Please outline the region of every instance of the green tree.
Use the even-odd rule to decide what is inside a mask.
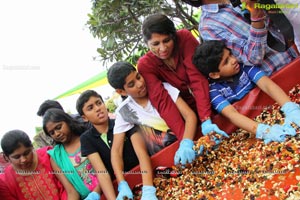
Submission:
[[[112,98],[111,98],[105,102],[107,108],[110,113],[114,113],[117,107],[118,106],[114,103],[114,99]]]
[[[196,29],[197,31],[199,14],[199,10],[179,0],[102,0],[92,0],[92,13],[88,14],[89,18],[87,24],[93,36],[100,39],[100,46],[97,50],[99,54],[100,60],[104,62],[104,65],[107,61],[112,62],[118,60],[126,60],[134,64],[136,63],[137,59],[147,51],[147,49],[143,41],[141,33],[141,24],[145,17],[151,14],[159,12],[168,15],[178,26],[178,28],[186,28],[190,30]],[[198,14],[195,15],[196,10]]]

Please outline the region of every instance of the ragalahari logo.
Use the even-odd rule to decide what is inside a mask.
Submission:
[[[254,9],[265,9],[267,11],[274,9],[292,9],[299,8],[300,6],[300,5],[296,4],[267,4],[259,3],[255,3],[254,5]],[[241,9],[244,10],[246,9],[250,11],[251,12],[253,8],[252,8],[245,3],[247,2],[242,2],[241,5]]]
[[[246,8],[246,2],[242,2],[241,7],[242,10],[245,10]]]
[[[242,2],[241,5],[241,9],[243,10],[247,10],[251,12],[252,10],[252,8],[245,3],[247,2]]]
[[[276,4],[267,4],[255,3],[254,6],[255,9],[264,9],[268,11],[274,9],[292,9],[299,8],[299,5],[297,4],[278,4],[280,3]]]

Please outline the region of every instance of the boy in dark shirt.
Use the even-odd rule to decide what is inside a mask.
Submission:
[[[87,156],[96,172],[97,176],[100,186],[104,193],[107,199],[116,199],[115,192],[111,180],[115,178],[111,162],[111,149],[113,141],[113,135],[114,119],[109,119],[107,109],[101,96],[96,92],[92,90],[87,90],[81,94],[76,103],[76,108],[78,112],[82,117],[84,121],[88,121],[92,124],[91,128],[81,135],[80,139],[82,156]],[[134,152],[130,139],[125,138],[124,143],[123,160],[124,158],[124,171],[128,171],[137,165],[138,165],[138,160]],[[128,132],[126,136],[130,138],[132,133]]]

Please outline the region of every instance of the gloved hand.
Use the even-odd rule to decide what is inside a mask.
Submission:
[[[183,139],[180,143],[179,149],[176,152],[174,159],[174,164],[176,165],[180,163],[184,165],[188,163],[186,162],[191,163],[195,158],[195,151],[193,150],[194,142],[192,140],[188,139]]]
[[[156,195],[156,188],[152,186],[143,186],[142,189],[142,195],[141,200],[158,200],[157,196]]]
[[[101,197],[100,196],[97,192],[93,192],[89,193],[89,195],[83,200],[100,200]]]
[[[126,197],[130,199],[133,199],[133,194],[127,182],[123,180],[123,181],[120,182],[118,186],[118,192],[119,192],[117,197],[116,200],[123,200],[124,197]]]
[[[226,137],[229,137],[224,131],[220,130],[216,124],[212,124],[211,120],[209,119],[207,120],[203,122],[202,121],[201,127],[203,135],[206,135],[211,132],[216,132],[216,133]]]
[[[285,116],[285,123],[289,124],[293,122],[294,123],[298,126],[300,127],[300,109],[299,105],[293,102],[288,102],[284,104],[281,109],[284,112]]]
[[[263,139],[265,144],[267,144],[272,141],[281,142],[283,142],[284,141],[286,136],[290,135],[291,136],[295,136],[296,134],[296,132],[294,128],[289,125],[286,124],[281,126],[281,125],[276,124],[272,126],[266,125],[267,124],[263,124],[259,123],[257,129],[256,134],[256,138]]]

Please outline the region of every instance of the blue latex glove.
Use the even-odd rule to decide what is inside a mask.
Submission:
[[[229,137],[224,131],[220,130],[216,124],[212,124],[211,120],[209,119],[207,120],[203,122],[202,121],[201,127],[203,135],[206,135],[211,132],[216,132],[216,133],[226,137]]]
[[[96,192],[93,192],[89,193],[89,195],[83,200],[100,200],[100,195]]]
[[[288,102],[284,104],[281,109],[284,112],[285,116],[285,124],[289,124],[293,122],[294,123],[298,126],[300,127],[300,108],[298,104],[292,102]]]
[[[176,165],[180,163],[184,165],[188,163],[186,162],[191,163],[195,158],[195,151],[193,150],[194,142],[192,140],[188,139],[183,139],[180,143],[179,149],[176,152],[174,159],[174,164]]]
[[[158,200],[157,196],[156,195],[156,188],[152,186],[143,186],[142,189],[142,195],[141,200]]]
[[[295,136],[296,134],[296,132],[294,128],[289,125],[286,124],[282,126],[277,124],[271,126],[264,124],[259,124],[257,128],[256,134],[256,138],[263,139],[265,144],[267,144],[272,141],[279,142],[283,142],[285,141],[285,137],[289,135],[291,136]]]
[[[133,199],[133,194],[127,182],[123,180],[123,181],[120,182],[118,186],[118,192],[119,192],[117,197],[116,200],[123,200],[124,197],[126,197],[130,199]]]

